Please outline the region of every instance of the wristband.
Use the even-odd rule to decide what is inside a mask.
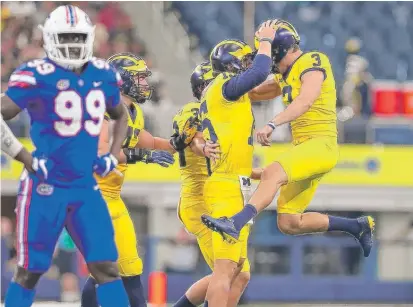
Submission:
[[[259,39],[259,42],[270,42],[268,43],[272,44],[273,40],[269,38],[263,38]]]
[[[267,123],[268,127],[269,125],[274,131],[276,128],[276,127],[274,123],[272,122]]]

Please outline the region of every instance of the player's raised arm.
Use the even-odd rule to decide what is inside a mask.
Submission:
[[[252,66],[242,73],[230,79],[223,87],[223,94],[226,99],[230,101],[235,101],[265,81],[271,69],[271,44],[274,38],[275,32],[274,25],[275,21],[266,21],[257,33],[260,40],[260,43],[258,51],[254,59]],[[216,55],[212,52],[211,59]]]

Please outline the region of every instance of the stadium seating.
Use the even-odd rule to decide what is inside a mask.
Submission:
[[[408,2],[347,2],[343,3],[331,2],[255,2],[255,17],[256,25],[265,20],[272,18],[285,18],[294,24],[301,36],[303,50],[318,49],[327,53],[332,61],[336,76],[340,80],[343,74],[345,57],[344,44],[349,37],[357,36],[364,42],[362,52],[370,60],[370,70],[375,78],[380,79],[405,80],[413,80],[413,58],[411,54],[413,39],[413,32],[408,30],[413,28],[413,20],[407,17],[413,12],[413,5]],[[207,53],[214,44],[225,38],[243,38],[243,2],[222,2],[218,4],[214,2],[173,2],[173,7],[180,12],[182,22],[188,25],[189,30],[199,37],[201,51]]]

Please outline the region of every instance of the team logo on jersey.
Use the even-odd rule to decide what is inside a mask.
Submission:
[[[93,82],[93,86],[95,87],[99,87],[102,83],[103,82]]]
[[[52,195],[54,189],[52,185],[46,184],[40,184],[39,186],[38,184],[37,190],[36,188],[37,193],[44,196],[48,196]]]
[[[65,79],[61,79],[63,80],[59,80],[57,84],[57,89],[61,90],[65,90],[69,88],[70,84],[69,80]]]

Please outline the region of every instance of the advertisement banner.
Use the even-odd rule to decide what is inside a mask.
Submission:
[[[367,185],[396,186],[404,187],[413,186],[413,147],[393,146],[363,145],[355,145],[348,144],[340,146],[340,159],[335,169],[325,176],[322,181],[323,184],[350,185]],[[178,161],[178,157],[176,157],[176,163],[172,167],[166,168],[155,165],[140,163],[130,166],[126,176],[126,181],[139,182],[179,182],[180,179]],[[273,144],[271,147],[265,148],[258,145],[255,146],[254,167],[263,167],[274,161],[278,154],[287,150],[292,145],[284,144]],[[22,169],[22,165],[3,154],[1,155],[2,172],[2,180],[17,180]],[[33,149],[30,140],[22,140],[23,144],[29,149]]]

